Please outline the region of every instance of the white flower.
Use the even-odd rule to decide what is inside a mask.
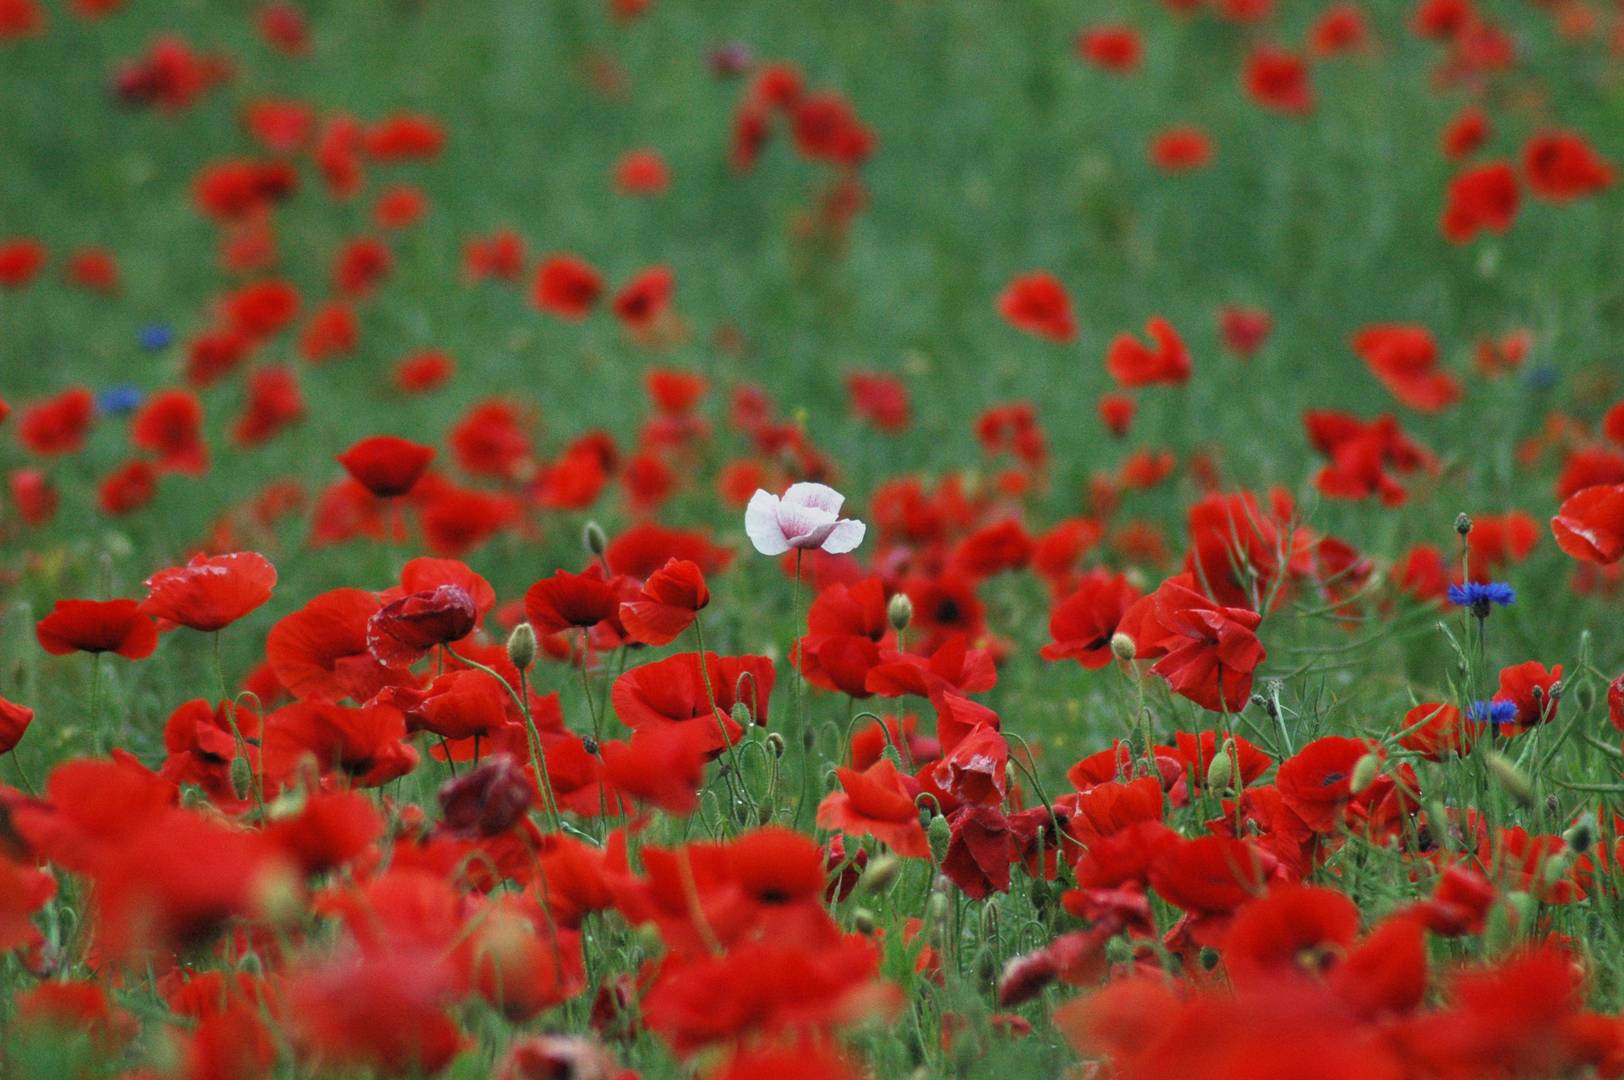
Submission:
[[[867,528],[863,522],[837,516],[845,497],[826,485],[803,482],[792,485],[781,498],[765,490],[758,490],[748,504],[745,517],[746,531],[756,549],[764,555],[778,556],[792,549],[820,549],[834,555],[852,551],[862,542]]]

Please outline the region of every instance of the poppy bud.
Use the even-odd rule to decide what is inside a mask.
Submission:
[[[887,606],[887,615],[890,625],[899,632],[905,630],[912,620],[913,612],[913,604],[910,597],[905,593],[900,592],[892,596]]]
[[[924,922],[933,939],[939,941],[943,925],[951,908],[951,902],[945,892],[933,888],[927,901]]]
[[[1219,954],[1216,949],[1209,947],[1203,947],[1199,954],[1198,960],[1203,970],[1207,971],[1211,971],[1215,969],[1220,959]]]
[[[1113,634],[1110,640],[1110,645],[1112,652],[1120,661],[1132,661],[1136,654],[1136,645],[1133,638],[1127,634],[1120,631]]]
[[[1534,790],[1528,778],[1511,760],[1496,752],[1489,752],[1485,758],[1485,763],[1492,778],[1518,803],[1526,807],[1531,807],[1534,803]]]
[[[247,798],[253,787],[253,778],[252,767],[245,756],[239,755],[232,758],[230,765],[230,782],[236,798],[241,799]]]
[[[775,758],[782,758],[784,754],[786,746],[783,736],[777,732],[770,732],[766,739],[766,744]]]
[[[582,541],[585,548],[593,557],[602,557],[607,549],[607,538],[605,532],[600,524],[594,520],[589,520],[582,529]]]
[[[516,625],[509,637],[506,648],[509,660],[520,672],[528,670],[535,660],[538,645],[535,630],[529,622],[525,621]]]
[[[1569,850],[1578,855],[1583,855],[1589,850],[1594,841],[1594,829],[1588,817],[1580,820],[1563,833],[1563,838]]]
[[[1463,537],[1467,536],[1472,530],[1473,524],[1472,519],[1465,513],[1463,512],[1458,514],[1455,520],[1454,527],[1457,534]]]
[[[932,818],[927,829],[927,835],[933,861],[940,864],[947,854],[951,842],[952,834],[951,827],[944,816],[938,815]]]
[[[1541,876],[1546,886],[1554,886],[1567,878],[1572,868],[1575,855],[1571,849],[1565,847],[1545,861],[1541,869]]]
[[[1214,756],[1209,765],[1206,776],[1206,785],[1210,790],[1222,791],[1234,789],[1239,779],[1231,751],[1231,744],[1227,739],[1223,746]]]
[[[898,877],[902,868],[902,860],[896,856],[887,854],[871,860],[858,882],[858,888],[866,895],[885,891]]]
[[[870,909],[859,907],[853,911],[852,921],[853,927],[856,931],[865,935],[872,935],[878,927],[877,916]]]
[[[753,723],[753,718],[747,706],[742,702],[738,702],[732,707],[731,717],[734,723],[743,729],[749,730]]]
[[[1356,761],[1350,779],[1349,792],[1356,796],[1370,786],[1377,777],[1380,766],[1380,757],[1374,753],[1367,753]]]

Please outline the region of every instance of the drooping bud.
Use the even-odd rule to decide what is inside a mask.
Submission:
[[[1361,793],[1373,783],[1379,773],[1380,765],[1380,757],[1374,753],[1367,753],[1356,761],[1350,777],[1350,793],[1356,796]]]
[[[607,539],[604,529],[596,520],[589,520],[583,528],[582,535],[583,546],[594,557],[602,557],[607,549]]]
[[[1490,775],[1513,800],[1525,807],[1532,807],[1535,801],[1534,789],[1527,776],[1508,758],[1497,752],[1490,752],[1485,757],[1485,763]]]
[[[519,671],[527,671],[535,661],[537,650],[537,638],[533,627],[527,620],[515,626],[508,639],[506,649],[509,659]]]
[[[771,732],[767,736],[765,741],[774,758],[782,758],[784,754],[786,746],[785,740],[781,734],[777,732]]]
[[[905,630],[912,620],[914,610],[911,598],[905,593],[899,592],[892,596],[887,606],[887,617],[892,628],[899,632]]]
[[[1133,638],[1127,634],[1120,631],[1113,634],[1110,640],[1110,645],[1112,652],[1119,660],[1130,661],[1134,659],[1137,651],[1136,644]]]

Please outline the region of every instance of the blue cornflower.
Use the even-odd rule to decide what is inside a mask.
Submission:
[[[1487,701],[1474,701],[1469,705],[1468,718],[1474,721],[1499,726],[1515,721],[1518,715],[1518,707],[1514,701],[1491,700]]]
[[[1515,590],[1508,583],[1498,582],[1485,583],[1469,582],[1463,585],[1450,585],[1447,591],[1448,599],[1455,605],[1469,608],[1473,616],[1481,620],[1487,618],[1493,605],[1506,606],[1512,604],[1516,598]]]
[[[97,408],[103,414],[109,416],[121,416],[129,413],[139,406],[144,396],[140,388],[130,385],[118,385],[102,391],[97,395]]]
[[[138,336],[138,343],[141,348],[150,351],[157,351],[167,348],[174,340],[174,332],[167,324],[151,324],[141,329]]]

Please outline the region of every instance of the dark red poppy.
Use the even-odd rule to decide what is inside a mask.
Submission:
[[[735,705],[744,704],[757,725],[766,725],[775,675],[771,660],[761,656],[722,656],[706,652],[702,671],[698,653],[683,653],[631,669],[615,679],[609,698],[620,721],[635,731],[674,724],[702,731],[707,751],[713,753],[738,740],[743,729],[731,718]]]
[[[561,570],[533,584],[525,594],[525,616],[538,633],[545,635],[573,629],[588,629],[617,617],[621,604],[634,584],[621,578],[607,579],[601,565],[595,563],[580,575]]]
[[[1494,701],[1513,703],[1517,709],[1513,724],[1524,729],[1548,722],[1554,717],[1558,707],[1563,665],[1548,669],[1538,661],[1529,661],[1501,669]]]
[[[613,298],[611,306],[616,317],[628,328],[634,331],[646,331],[658,323],[668,308],[675,284],[674,273],[667,266],[652,266],[637,273],[625,283]]]
[[[474,599],[466,589],[458,585],[446,584],[429,591],[412,593],[381,608],[369,618],[366,631],[367,646],[374,659],[386,667],[400,668],[409,666],[435,647],[460,641],[475,629],[478,621],[478,611]]]
[[[1331,834],[1340,827],[1348,804],[1358,793],[1351,790],[1354,768],[1358,761],[1375,750],[1374,745],[1366,740],[1329,735],[1309,743],[1280,765],[1276,779],[1276,786],[1284,802],[1312,831]]]
[[[304,607],[282,618],[269,632],[266,642],[266,660],[282,686],[300,700],[334,702],[347,698],[357,701],[370,700],[380,689],[399,681],[399,677],[374,659],[368,647],[368,623],[381,606],[376,594],[358,589],[339,589],[314,596]]]
[[[1298,55],[1272,46],[1260,45],[1249,54],[1244,71],[1245,88],[1256,103],[1266,108],[1288,115],[1303,115],[1313,111],[1314,95],[1306,62]]]
[[[372,436],[356,443],[336,458],[349,474],[375,496],[388,498],[409,494],[421,479],[436,455],[435,449],[394,436]]]

